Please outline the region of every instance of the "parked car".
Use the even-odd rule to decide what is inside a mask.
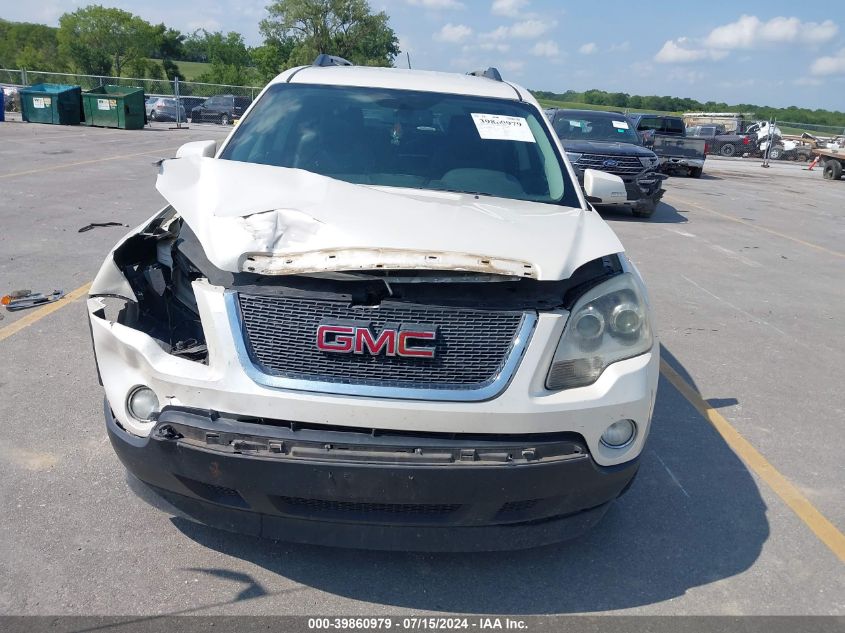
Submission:
[[[708,152],[712,154],[718,154],[727,157],[749,153],[754,153],[758,148],[753,136],[746,134],[740,134],[726,133],[724,126],[719,125],[699,126],[688,127],[686,131],[688,137],[704,138],[707,142]]]
[[[635,217],[646,218],[651,216],[664,192],[661,183],[666,177],[658,172],[659,160],[656,154],[644,146],[641,138],[623,114],[616,112],[581,110],[550,109],[546,112],[578,175],[580,182],[584,183],[584,170],[589,169],[602,170],[620,177],[624,180],[627,196],[612,203],[617,206],[622,205],[630,207]]]
[[[145,103],[148,119],[155,121],[177,121],[177,108],[178,106],[179,122],[187,122],[186,113],[184,106],[178,105],[176,98],[158,97],[148,98]]]
[[[207,99],[200,105],[193,108],[191,112],[191,118],[192,122],[212,122],[227,125],[231,123],[236,119],[240,118],[251,102],[250,98],[231,95],[217,95]]]
[[[707,141],[699,138],[687,138],[683,119],[681,117],[659,114],[650,114],[634,113],[628,117],[643,140],[645,146],[654,151],[660,160],[660,170],[666,173],[682,171],[697,179],[702,174],[707,152]]]
[[[190,116],[194,108],[204,103],[207,99],[206,97],[184,96],[180,96],[178,99],[179,101],[185,109],[186,113]]]
[[[643,281],[611,228],[589,205],[535,97],[490,68],[479,76],[357,66],[322,54],[312,66],[285,71],[273,81],[226,141],[191,141],[161,163],[156,187],[169,204],[116,245],[93,282],[87,304],[98,373],[105,390],[106,432],[136,491],[165,510],[219,528],[290,541],[393,550],[493,550],[525,548],[571,538],[593,526],[634,479],[648,434],[659,373],[659,351]],[[626,196],[621,177],[586,168],[584,191],[593,200]]]

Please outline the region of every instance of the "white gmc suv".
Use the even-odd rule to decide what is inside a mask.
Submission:
[[[170,204],[124,238],[107,257],[91,288],[88,304],[97,368],[105,393],[105,421],[112,445],[129,472],[131,488],[162,509],[218,528],[292,541],[374,549],[451,551],[525,548],[571,538],[595,524],[633,480],[649,430],[658,374],[658,349],[643,283],[613,232],[589,205],[626,194],[620,178],[587,169],[583,191],[539,105],[525,88],[504,81],[495,69],[466,75],[355,66],[324,54],[312,66],[290,69],[271,81],[219,149],[213,141],[189,143],[160,165],[157,188]]]

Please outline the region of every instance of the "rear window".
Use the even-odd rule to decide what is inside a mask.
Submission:
[[[664,128],[665,132],[672,134],[684,134],[685,129],[684,125],[683,120],[679,118],[674,118],[668,117],[664,119]]]
[[[220,155],[225,159],[302,169],[356,184],[463,192],[571,206],[578,206],[577,194],[539,111],[525,103],[480,97],[375,88],[290,84],[273,84],[239,125]]]

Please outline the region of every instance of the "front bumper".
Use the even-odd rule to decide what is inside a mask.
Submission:
[[[573,538],[591,528],[603,515],[609,503],[627,489],[637,472],[638,459],[606,468],[596,464],[581,437],[575,435],[455,438],[433,435],[370,435],[357,431],[304,428],[278,421],[249,420],[208,411],[172,407],[164,409],[148,438],[137,437],[121,428],[107,402],[104,416],[114,450],[133,477],[133,488],[146,500],[171,513],[221,529],[295,542],[368,549],[434,551],[488,551],[530,548]]]
[[[660,165],[661,169],[684,168],[703,168],[705,163],[705,159],[695,159],[680,157],[660,157]]]

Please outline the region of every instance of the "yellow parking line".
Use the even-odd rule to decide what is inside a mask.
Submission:
[[[826,248],[826,247],[791,236],[787,234],[737,218],[727,214],[722,213],[682,198],[671,192],[668,197],[676,200],[684,204],[720,217],[758,230],[763,231],[794,242],[837,257],[845,258],[845,253]]]
[[[663,375],[675,388],[716,430],[728,445],[760,479],[764,481],[798,517],[841,561],[845,563],[845,536],[785,477],[749,442],[719,413],[705,401],[698,391],[687,382],[665,361],[661,359],[660,370]]]
[[[176,151],[177,148],[164,148],[157,150],[153,150],[137,153],[114,156],[70,163],[61,164],[23,171],[4,174],[0,174],[0,179],[10,178],[19,176],[43,173],[44,172],[73,167],[104,162],[119,160],[140,156],[155,154],[159,154]]]
[[[68,293],[61,299],[55,302],[47,304],[42,307],[32,311],[22,318],[0,329],[0,341],[5,339],[33,324],[45,317],[53,313],[77,299],[87,294],[91,286],[91,281],[84,285]]]

